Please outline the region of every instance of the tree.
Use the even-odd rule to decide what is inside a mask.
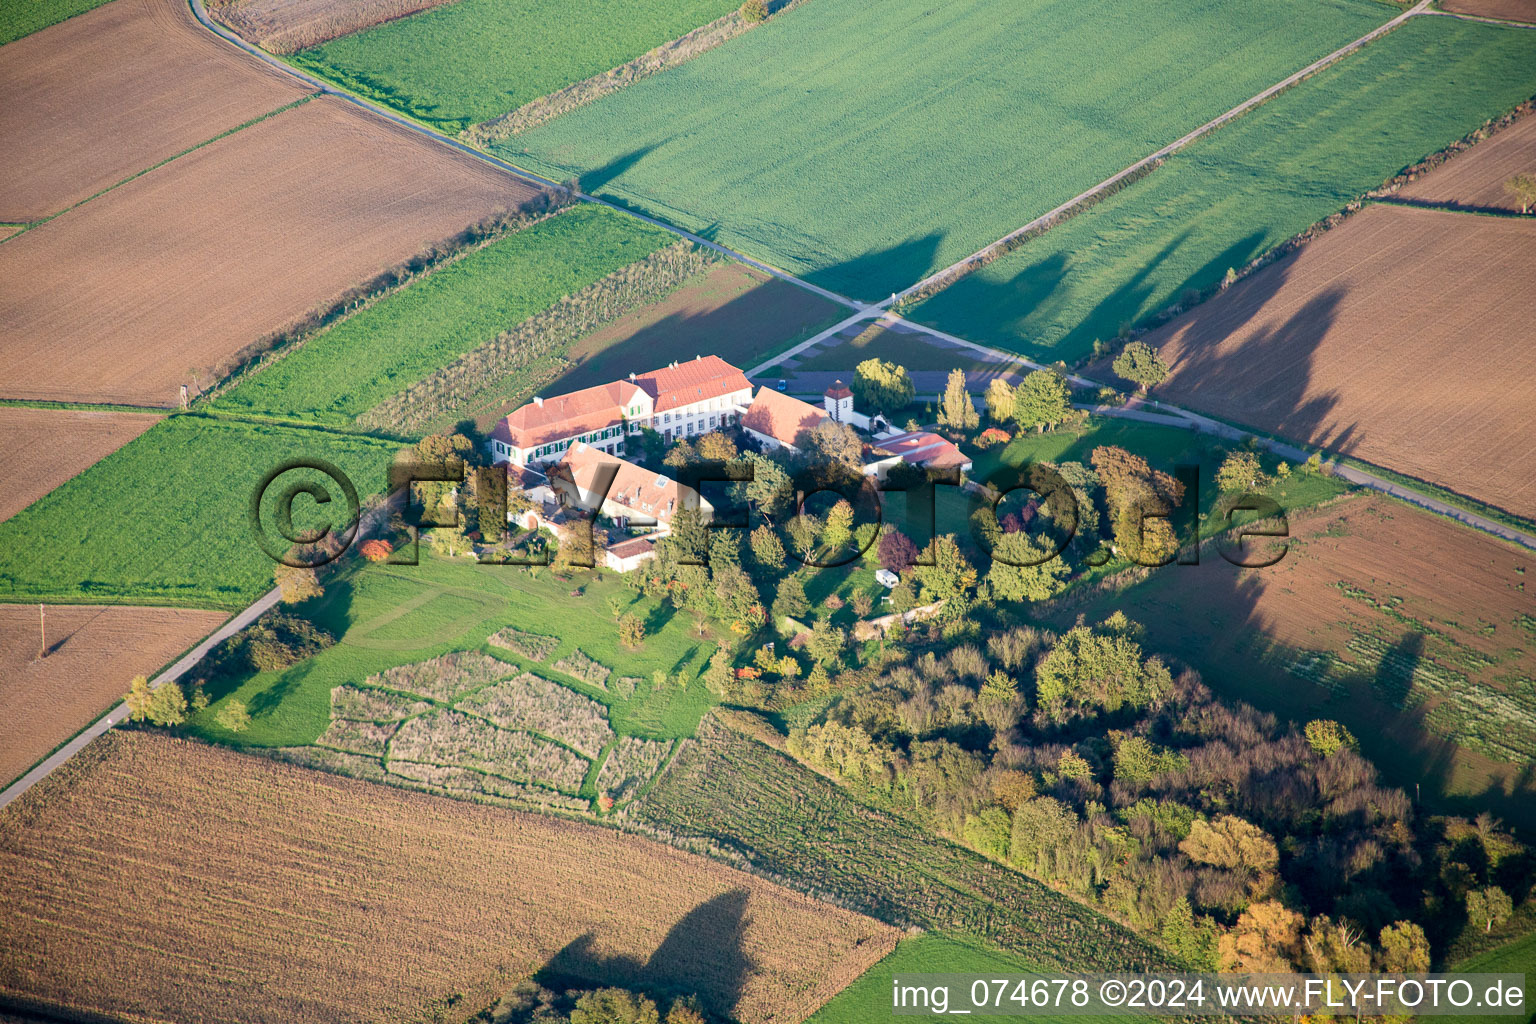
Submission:
[[[1298,956],[1301,929],[1304,922],[1302,915],[1290,910],[1275,899],[1250,905],[1239,917],[1232,929],[1219,938],[1217,960],[1221,970],[1249,973],[1289,973],[1292,969],[1292,959]]]
[[[995,597],[1010,601],[1044,601],[1063,590],[1069,569],[1058,555],[1045,560],[1048,549],[1038,544],[1025,532],[1000,534],[993,549],[993,559],[987,578]]]
[[[1370,970],[1373,957],[1369,944],[1361,941],[1363,936],[1359,929],[1342,920],[1335,921],[1325,914],[1314,918],[1302,944],[1304,964],[1315,974],[1342,974],[1365,973]]]
[[[873,599],[869,593],[861,590],[854,593],[851,602],[856,616],[861,619],[868,617],[873,609]]]
[[[967,388],[966,374],[964,370],[957,368],[950,372],[940,406],[937,422],[954,430],[961,431],[971,430],[979,425],[979,418]]]
[[[763,514],[771,518],[776,518],[785,511],[793,500],[793,487],[788,473],[774,460],[758,453],[748,453],[747,458],[752,465],[753,479],[745,486],[747,501]]]
[[[1051,851],[1067,843],[1072,837],[1078,826],[1078,816],[1068,807],[1052,797],[1035,797],[1021,802],[1015,812],[1008,858],[1012,863],[1037,874],[1046,874],[1043,869]]]
[[[618,632],[622,643],[628,648],[637,649],[643,646],[646,632],[644,621],[634,614],[625,614],[618,621]]]
[[[1382,928],[1379,934],[1378,970],[1387,973],[1417,974],[1428,972],[1430,965],[1430,946],[1424,930],[1420,925],[1407,921],[1400,921]]]
[[[1267,480],[1257,455],[1249,451],[1240,450],[1229,453],[1216,472],[1216,482],[1219,489],[1223,494],[1238,494],[1260,490],[1266,485]]]
[[[698,438],[696,449],[698,457],[703,460],[728,462],[737,459],[739,452],[737,446],[729,436],[716,429]]]
[[[1043,431],[1047,426],[1052,427],[1066,419],[1071,413],[1070,390],[1065,379],[1057,373],[1046,370],[1039,370],[1031,373],[1024,378],[1014,395],[1013,411],[1015,419],[1022,428],[1035,427]]]
[[[663,459],[663,464],[668,467],[676,469],[685,467],[698,460],[698,456],[690,442],[685,438],[679,438],[666,453]]]
[[[1144,394],[1152,386],[1160,383],[1168,376],[1169,367],[1157,352],[1144,342],[1134,341],[1128,343],[1112,363],[1112,369],[1120,378],[1137,384]]]
[[[778,584],[772,609],[776,619],[785,617],[796,618],[804,614],[809,608],[802,581],[797,573],[792,573]]]
[[[822,542],[827,550],[835,552],[842,548],[852,538],[854,514],[853,506],[845,499],[840,499],[828,512],[827,519],[822,535]]]
[[[304,567],[294,567],[279,563],[274,567],[274,583],[280,589],[282,603],[293,604],[322,596],[323,592],[316,570]]]
[[[1164,919],[1161,929],[1161,937],[1165,946],[1181,959],[1201,970],[1214,971],[1216,964],[1217,943],[1215,923],[1208,917],[1196,918],[1188,898],[1182,895]]]
[[[1502,923],[1510,917],[1513,909],[1511,899],[1503,889],[1497,886],[1490,886],[1483,889],[1468,892],[1466,898],[1466,908],[1469,922],[1483,925],[1486,933],[1490,931],[1493,925]]]
[[[889,417],[912,402],[915,395],[915,387],[906,369],[900,365],[877,358],[872,358],[857,364],[851,388],[861,406],[883,416]]]
[[[977,574],[950,536],[936,537],[931,546],[933,553],[933,564],[915,566],[915,572],[922,589],[922,598],[926,604],[938,601],[963,601],[977,581]]]
[[[1526,173],[1521,173],[1510,179],[1506,184],[1506,189],[1520,203],[1522,215],[1527,214],[1536,203],[1536,174]]]
[[[744,0],[739,10],[740,16],[751,25],[764,21],[769,15],[767,0]]]
[[[877,548],[879,562],[882,568],[898,574],[911,567],[917,560],[919,553],[915,543],[899,530],[893,528],[882,535]]]
[[[843,630],[835,626],[828,619],[820,619],[813,626],[805,648],[807,653],[819,664],[823,665],[833,663],[839,660],[846,645],[846,635]]]
[[[984,701],[1004,703],[1014,700],[1018,695],[1017,687],[1013,679],[1000,670],[994,670],[989,675],[981,688],[978,696]]]
[[[802,559],[808,559],[811,553],[815,550],[818,538],[822,531],[821,522],[816,516],[805,510],[790,519],[786,525],[786,529],[797,552]]]
[[[1232,870],[1243,870],[1260,874],[1271,872],[1278,866],[1278,850],[1274,841],[1265,831],[1240,817],[1228,814],[1219,816],[1211,821],[1198,818],[1191,823],[1189,834],[1179,843],[1179,850],[1195,862]]]
[[[144,676],[136,676],[131,680],[130,691],[123,697],[130,710],[130,716],[133,721],[147,721],[157,726],[168,727],[183,724],[186,720],[189,707],[185,692],[179,684],[170,680],[152,689]]]
[[[1344,748],[1356,748],[1357,741],[1346,727],[1334,720],[1314,720],[1308,722],[1304,728],[1306,739],[1313,750],[1324,757],[1329,757]]]
[[[753,530],[749,538],[750,545],[754,558],[760,565],[773,570],[781,570],[786,563],[786,553],[782,543],[772,528],[765,524]]]
[[[649,999],[619,988],[608,988],[582,994],[570,1015],[570,1024],[659,1024],[660,1020],[656,1004]]]
[[[734,678],[733,661],[730,651],[722,645],[713,653],[703,674],[703,680],[707,688],[717,696],[726,696]]]
[[[864,442],[850,426],[826,418],[808,430],[801,431],[795,443],[806,455],[813,465],[840,464],[862,474]]]
[[[1053,717],[1062,718],[1069,707],[1098,708],[1112,712],[1124,706],[1147,707],[1171,688],[1171,676],[1160,660],[1154,657],[1143,661],[1141,647],[1125,635],[1105,635],[1080,625],[1068,631],[1041,661],[1036,670],[1036,689],[1039,702]]]
[[[989,418],[995,423],[1007,423],[1015,418],[1015,390],[1003,376],[996,376],[989,381],[985,394],[985,402]]]
[[[247,704],[237,698],[230,698],[215,715],[215,721],[218,726],[232,733],[241,733],[248,729],[251,721]]]

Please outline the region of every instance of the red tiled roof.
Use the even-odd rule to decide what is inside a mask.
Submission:
[[[588,388],[524,405],[500,421],[492,432],[493,439],[524,449],[590,432],[620,425],[623,420],[622,411],[636,386],[630,382],[615,382]]]
[[[899,455],[909,464],[942,468],[963,466],[972,461],[964,452],[951,442],[931,432],[918,431],[883,439],[876,442],[876,448],[892,455]]]
[[[722,397],[743,390],[750,390],[751,386],[742,371],[714,354],[679,363],[632,378],[632,383],[643,388],[655,400],[654,412],[663,412],[704,400]]]
[[[851,397],[852,393],[849,387],[840,380],[836,380],[832,386],[828,388],[824,395],[835,400]]]
[[[761,388],[741,420],[743,426],[793,446],[799,434],[830,418],[825,410],[769,388]]]
[[[692,488],[685,488],[673,479],[652,472],[632,463],[604,453],[589,445],[577,443],[563,454],[559,463],[569,468],[574,483],[585,493],[594,489],[599,468],[606,465],[617,466],[617,472],[606,494],[607,500],[661,522],[668,522],[681,505],[684,494],[692,494]]]
[[[636,555],[654,553],[655,543],[653,539],[645,537],[637,537],[607,546],[607,553],[621,559],[626,559]]]

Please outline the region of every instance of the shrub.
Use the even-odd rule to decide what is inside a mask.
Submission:
[[[371,539],[363,543],[360,547],[360,552],[367,561],[375,563],[382,562],[388,559],[393,552],[393,547],[388,541],[380,539]]]
[[[632,614],[626,614],[619,619],[618,630],[621,641],[627,648],[636,649],[642,647],[645,639],[645,622],[637,616]]]
[[[758,23],[766,20],[769,14],[768,6],[766,0],[745,0],[739,10],[741,17],[749,23]]]
[[[247,704],[240,700],[231,697],[215,715],[215,721],[218,726],[232,733],[244,732],[250,726],[250,717]]]

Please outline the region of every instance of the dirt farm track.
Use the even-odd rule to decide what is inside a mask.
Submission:
[[[895,946],[897,930],[710,861],[616,831],[382,787],[158,735],[113,730],[0,815],[0,916],[10,932],[0,947],[0,1002],[72,1020],[78,1010],[137,1020],[274,1022],[439,1019],[428,1008],[456,1000],[460,1020],[494,1001],[500,988],[550,962],[566,976],[697,992],[712,1012],[754,1024],[799,1021]]]
[[[53,214],[167,158],[295,100],[309,92],[301,83],[239,52],[201,27],[183,0],[117,0],[0,48],[0,137],[9,141],[0,151],[0,222],[25,222]]]
[[[1536,431],[1536,352],[1529,335],[1536,283],[1527,269],[1536,262],[1536,222],[1400,207],[1374,206],[1148,337],[1173,368],[1158,396],[1216,416],[1344,453],[1445,487],[1528,518],[1536,518],[1536,449],[1528,442]]]
[[[0,246],[0,368],[0,397],[173,406],[182,382],[202,381],[242,349],[393,265],[496,212],[516,207],[535,194],[530,185],[332,97],[321,96],[172,161]]]

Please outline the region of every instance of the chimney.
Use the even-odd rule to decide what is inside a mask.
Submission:
[[[544,403],[543,398],[539,396],[536,396],[532,399],[535,405],[542,408]]]

